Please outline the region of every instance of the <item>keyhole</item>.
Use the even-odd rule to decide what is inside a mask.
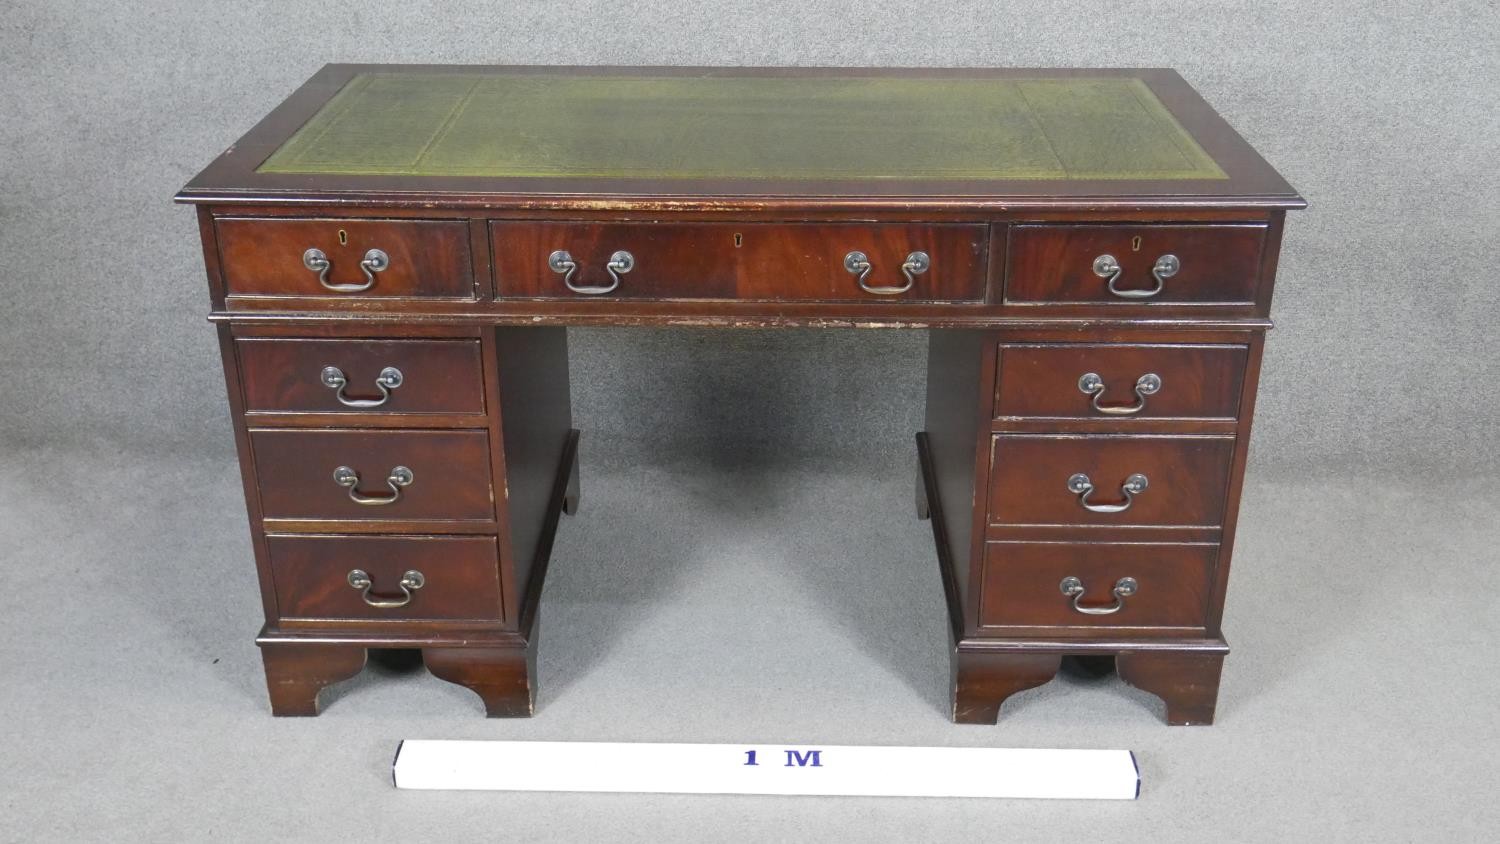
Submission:
[[[1138,235],[1133,237],[1131,243],[1131,248],[1133,252],[1139,252],[1142,245],[1142,237]]]
[[[340,229],[337,234],[340,245],[347,245],[348,241],[348,236],[346,230]]]
[[[735,233],[733,238],[735,248],[740,248],[742,245],[742,233]]]

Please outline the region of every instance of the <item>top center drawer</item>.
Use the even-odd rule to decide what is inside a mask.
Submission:
[[[563,223],[496,221],[491,223],[497,291],[501,297],[566,298],[918,301],[975,301],[984,299],[987,228],[982,225],[955,224],[725,223]]]

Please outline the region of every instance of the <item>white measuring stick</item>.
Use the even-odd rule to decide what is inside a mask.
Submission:
[[[397,788],[528,791],[1044,798],[1079,799],[1135,799],[1139,792],[1139,775],[1132,752],[1124,750],[1027,749],[931,747],[834,746],[803,744],[684,744],[406,740],[399,745],[392,771]]]

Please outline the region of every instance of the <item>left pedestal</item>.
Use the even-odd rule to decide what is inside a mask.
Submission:
[[[290,315],[285,320],[222,321],[219,330],[266,620],[259,638],[272,710],[275,715],[316,715],[321,690],[361,672],[370,648],[416,649],[431,674],[475,691],[489,716],[530,716],[535,706],[539,600],[560,515],[577,510],[579,433],[571,427],[565,329],[451,326],[395,321],[305,322]]]

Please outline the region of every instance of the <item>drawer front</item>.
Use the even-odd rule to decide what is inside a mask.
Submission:
[[[484,431],[392,431],[252,429],[250,435],[263,513],[266,518],[354,520],[494,520],[487,435]],[[398,466],[408,469],[409,478],[396,479]],[[371,501],[367,504],[356,503],[354,496]]]
[[[907,301],[981,301],[984,296],[987,229],[978,225],[735,224],[619,224],[496,222],[492,224],[497,292],[502,297],[580,298]],[[611,257],[622,251],[630,254],[629,269],[610,275]],[[927,256],[913,264],[909,290],[893,292],[909,284],[903,265],[917,251]],[[845,265],[851,253],[862,253],[869,272],[856,260],[854,272]],[[575,268],[551,261],[556,252],[566,252]],[[868,292],[859,286],[862,272],[866,286],[883,292]],[[594,292],[575,293],[567,284]]]
[[[1092,419],[1103,421],[1143,419],[1236,419],[1248,357],[1247,345],[1000,344],[997,371],[996,418]]]
[[[993,438],[989,509],[991,525],[1147,527],[1219,527],[1223,520],[1228,479],[1235,441],[1232,436],[1083,436],[1000,434]],[[1145,477],[1144,489],[1127,494],[1123,488],[1135,476]],[[1085,492],[1073,479],[1083,475],[1092,489]]]
[[[283,620],[502,620],[502,608],[497,543],[493,537],[303,536],[268,536],[267,543],[279,614]],[[404,581],[408,572],[416,572],[417,578]]]
[[[414,297],[473,298],[475,294],[468,223],[461,221],[338,219],[227,218],[216,221],[223,276],[229,296],[281,296],[361,298]],[[311,249],[322,255],[321,263],[308,255]]]
[[[1264,224],[1224,224],[1216,225],[1017,225],[1010,228],[1004,301],[1024,305],[1206,305],[1249,306],[1255,304],[1263,244],[1268,230]]]
[[[248,412],[279,412],[481,414],[485,412],[480,345],[478,340],[401,340],[240,338],[237,343],[246,408]]]
[[[1105,543],[1099,544],[990,542],[986,546],[979,612],[981,627],[1005,627],[1172,628],[1180,634],[1182,628],[1205,628],[1218,548],[1212,544]]]

